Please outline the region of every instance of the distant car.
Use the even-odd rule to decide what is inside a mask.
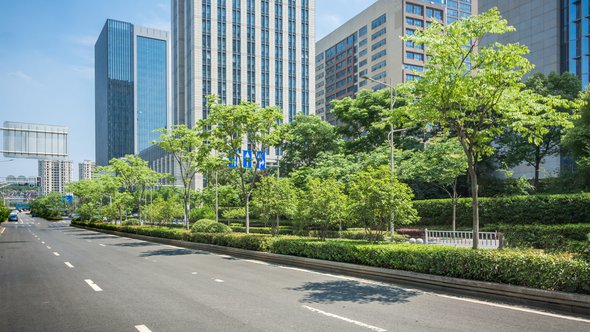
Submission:
[[[8,217],[8,221],[18,221],[18,215],[15,213],[10,213]]]

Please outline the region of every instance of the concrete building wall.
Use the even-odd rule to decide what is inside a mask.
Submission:
[[[53,192],[66,193],[66,184],[73,181],[73,162],[68,160],[39,160],[38,164],[39,168],[38,173],[41,178],[41,194],[46,195]]]

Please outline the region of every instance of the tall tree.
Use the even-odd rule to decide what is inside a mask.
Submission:
[[[502,134],[498,140],[500,147],[498,150],[498,157],[510,167],[517,166],[523,162],[534,168],[534,184],[535,191],[539,191],[540,168],[542,161],[547,157],[560,153],[560,143],[563,132],[561,126],[552,126],[547,133],[542,136],[542,142],[538,144],[531,142],[522,134],[513,130],[507,130]],[[567,72],[560,75],[555,72],[553,72],[546,76],[542,73],[535,73],[526,80],[526,88],[542,96],[557,96],[570,101],[574,101],[578,96],[581,90],[581,82],[579,78],[573,74]],[[556,110],[562,112],[569,112],[569,108],[561,107]]]
[[[165,175],[156,172],[150,169],[147,162],[137,156],[131,155],[127,155],[124,157],[119,159],[115,158],[111,159],[109,166],[101,167],[100,169],[115,176],[117,182],[123,190],[127,192],[132,196],[134,205],[138,215],[141,215],[141,204],[147,189],[156,185]]]
[[[574,127],[566,131],[562,141],[565,148],[572,153],[577,160],[580,167],[580,171],[586,176],[581,177],[584,181],[583,185],[590,186],[590,160],[590,89],[587,89],[582,96],[582,101],[579,109],[577,112],[578,119],[574,120]]]
[[[391,172],[387,166],[383,166],[376,168],[370,167],[357,174],[350,187],[351,210],[353,216],[363,224],[367,232],[371,235],[385,233],[390,225],[392,232],[394,226],[393,224],[395,216],[395,223],[399,225],[406,225],[417,220],[417,212],[412,206],[412,202],[413,194],[410,188],[405,184],[400,182],[395,178],[391,176]]]
[[[454,139],[435,138],[425,145],[424,149],[410,152],[408,158],[402,161],[400,169],[403,178],[408,179],[416,179],[437,185],[447,193],[451,199],[452,209],[452,230],[456,231],[456,208],[458,195],[457,194],[457,183],[458,177],[464,175],[467,170],[467,159],[458,140]]]
[[[283,154],[281,160],[281,167],[288,173],[294,169],[301,167],[305,167],[314,165],[320,153],[330,153],[338,151],[340,140],[335,127],[317,116],[309,116],[301,114],[297,114],[293,121],[283,126],[283,144],[282,142]]]
[[[348,197],[345,195],[343,184],[332,178],[327,179],[311,178],[307,184],[307,191],[301,192],[299,217],[304,219],[319,229],[319,237],[323,240],[326,238],[328,230],[332,227],[338,227],[341,231],[349,213]]]
[[[473,218],[473,248],[479,248],[479,222],[478,183],[476,167],[479,156],[493,154],[494,148],[491,141],[508,126],[524,135],[537,144],[541,142],[542,136],[553,126],[568,126],[567,115],[555,111],[554,107],[563,105],[562,100],[552,96],[544,97],[526,89],[521,78],[533,68],[524,55],[528,53],[528,47],[518,44],[497,44],[485,45],[480,43],[482,37],[514,31],[513,27],[507,25],[507,21],[501,19],[499,11],[494,8],[487,12],[458,21],[446,26],[434,22],[423,31],[403,38],[418,45],[425,45],[426,53],[430,56],[421,79],[405,83],[404,88],[415,94],[415,100],[408,108],[407,114],[414,114],[416,118],[426,123],[439,125],[453,136],[458,137],[468,162],[468,171],[471,187]]]
[[[260,182],[258,182],[253,192],[253,205],[254,209],[265,223],[269,223],[271,219],[276,217],[276,223],[273,227],[273,235],[277,235],[279,230],[279,215],[288,216],[294,216],[297,206],[297,191],[289,178],[278,178],[266,176],[261,178]]]
[[[384,89],[379,91],[365,90],[360,91],[354,98],[349,97],[332,101],[333,108],[332,113],[338,121],[337,132],[345,138],[345,148],[348,153],[355,153],[366,152],[374,149],[383,144],[388,138],[388,134],[390,130],[389,126],[380,126],[384,116],[389,113],[391,101],[389,89]],[[397,98],[394,107],[396,111],[391,119],[395,122],[394,125],[401,123],[401,119],[405,114],[398,109],[396,109],[405,103],[405,98]],[[408,122],[407,119],[402,122]]]
[[[199,128],[189,128],[185,125],[177,125],[169,132],[164,129],[160,130],[163,132],[157,144],[164,150],[170,153],[174,158],[178,167],[179,173],[183,186],[183,219],[185,227],[189,230],[189,219],[190,211],[191,191],[197,173],[206,171],[222,164],[220,161],[212,156],[209,146],[204,143],[204,138]]]
[[[230,160],[229,165],[233,163],[238,176],[240,189],[244,200],[246,212],[246,232],[249,233],[250,209],[250,198],[260,171],[261,153],[265,152],[270,148],[278,145],[281,140],[279,123],[282,119],[282,111],[276,107],[263,108],[252,102],[243,102],[238,105],[229,105],[219,104],[216,97],[212,97],[209,101],[209,118],[199,121],[199,127],[203,129],[210,144],[225,160]],[[242,147],[246,147],[252,154],[251,160],[243,160]],[[244,166],[244,161],[252,165],[251,169]]]

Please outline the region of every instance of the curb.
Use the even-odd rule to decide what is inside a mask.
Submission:
[[[129,238],[221,254],[229,255],[241,258],[254,259],[271,263],[292,266],[325,272],[334,273],[371,280],[392,283],[400,283],[414,287],[445,292],[456,296],[457,291],[465,295],[474,296],[488,300],[493,299],[507,302],[537,307],[545,310],[550,309],[564,312],[580,314],[590,318],[590,295],[544,290],[518,286],[419,273],[415,272],[366,266],[301,257],[284,255],[199,243],[134,234],[74,225],[70,225],[79,228]]]

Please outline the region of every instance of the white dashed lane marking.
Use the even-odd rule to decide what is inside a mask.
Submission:
[[[381,332],[385,332],[388,330],[374,326],[373,326],[357,321],[330,313],[317,309],[304,305],[302,307],[316,313],[318,313],[328,317],[330,317],[342,320],[355,325],[369,329],[375,331]]]
[[[85,281],[94,291],[99,292],[103,290],[90,279],[85,279]]]
[[[74,266],[69,262],[64,262],[66,266],[68,266],[70,268],[74,268]]]

